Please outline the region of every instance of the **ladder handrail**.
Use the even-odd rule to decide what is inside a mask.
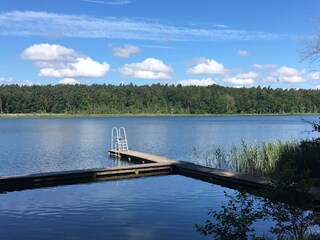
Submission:
[[[111,149],[113,149],[121,151],[127,151],[128,149],[128,144],[126,135],[126,131],[124,127],[118,127],[120,128],[114,127],[112,127],[111,134]]]
[[[116,144],[118,137],[119,139],[118,132],[118,128],[114,127],[112,127],[111,132],[111,149],[116,149],[115,146],[116,148]]]
[[[119,130],[119,138],[127,139],[126,138],[126,132],[124,127],[120,127]]]

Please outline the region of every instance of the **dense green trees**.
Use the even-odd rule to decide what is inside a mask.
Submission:
[[[30,86],[6,85],[0,86],[0,113],[55,113],[78,114],[141,114],[145,113],[150,114],[274,114],[297,113],[320,113],[320,90],[299,90],[291,89],[287,90],[256,87],[250,88],[231,88],[218,86],[216,85],[205,87],[190,86],[184,87],[180,85],[162,85],[158,84],[141,86],[137,86],[132,84],[116,86],[112,85],[97,85],[95,84],[90,86],[86,85],[62,85]]]

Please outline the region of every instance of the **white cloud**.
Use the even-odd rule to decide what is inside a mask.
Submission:
[[[291,76],[303,75],[305,72],[305,70],[302,70],[302,71],[292,68],[284,66],[281,67],[274,72],[280,75]]]
[[[308,80],[308,78],[306,75],[306,70],[297,70],[297,69],[285,66],[283,66],[279,68],[270,73],[264,80],[264,81],[269,83],[276,82],[281,82],[291,84],[300,83],[304,82]]]
[[[148,20],[108,17],[110,18],[101,18],[84,15],[59,14],[55,13],[28,11],[12,11],[10,12],[4,12],[0,13],[0,35],[13,36],[50,36],[90,38],[128,39],[143,40],[152,40],[169,39],[172,41],[207,41],[238,40],[242,41],[251,40],[264,40],[288,38],[292,38],[297,36],[292,36],[263,32],[255,32],[235,29],[191,28],[188,26],[175,26],[175,23],[166,24],[164,23],[159,23],[159,20],[148,19]],[[112,1],[115,3],[125,3],[129,1]],[[101,2],[101,0],[92,0],[90,1]]]
[[[197,60],[197,64],[191,68],[186,71],[189,74],[193,74],[197,75],[202,74],[215,74],[222,75],[226,73],[226,71],[224,68],[223,64],[219,63],[216,61],[212,59],[206,59],[202,58]]]
[[[9,78],[0,77],[0,83],[5,84],[10,84],[15,82],[16,81],[12,78],[11,77]]]
[[[106,75],[110,68],[110,65],[106,62],[100,63],[78,53],[74,50],[60,45],[44,43],[30,46],[21,53],[21,57],[26,60],[34,61],[35,66],[40,68],[39,76],[42,77],[62,78],[62,83],[71,83],[71,78],[78,82],[75,78],[98,78],[106,76]]]
[[[244,50],[238,50],[237,55],[243,57],[248,57],[249,56],[249,52]]]
[[[172,68],[163,63],[162,61],[154,58],[147,58],[142,62],[127,64],[126,64],[121,68],[119,70],[121,76],[126,77],[136,78],[149,79],[158,79],[169,80],[171,79],[170,72],[172,72]]]
[[[129,55],[135,54],[141,52],[140,48],[136,46],[130,45],[126,45],[122,47],[115,47],[112,49],[113,55],[114,56],[122,58],[127,58],[131,56]]]
[[[248,72],[246,73],[240,73],[236,75],[236,78],[243,79],[253,78],[252,79],[259,77],[259,74],[255,72]]]
[[[81,84],[80,82],[73,78],[63,78],[65,79],[61,79],[59,82],[59,84],[68,84],[70,85]]]
[[[250,86],[254,84],[254,80],[251,78],[242,78],[232,77],[228,77],[223,79],[225,82],[230,83],[236,85],[238,86],[236,87],[241,87],[246,85],[250,85]]]
[[[228,28],[228,26],[223,24],[216,24],[212,26],[215,26],[213,27],[222,28]]]
[[[62,61],[74,60],[76,56],[80,55],[74,51],[74,50],[60,45],[44,43],[45,44],[39,44],[33,45],[24,50],[21,55],[21,58],[26,60],[39,61],[57,61],[64,60]]]
[[[141,45],[141,46],[149,48],[153,48],[164,49],[176,49],[176,47],[167,46],[161,45],[148,45],[145,44]]]
[[[267,83],[271,83],[280,82],[279,78],[276,77],[272,75],[270,75],[266,77],[262,80]]]
[[[28,80],[17,80],[10,77],[0,77],[0,85],[5,84],[17,84],[23,86],[30,86],[36,84],[32,81]]]
[[[107,62],[101,63],[97,62],[88,57],[84,58],[77,58],[75,62],[69,63],[64,66],[65,67],[59,68],[44,68],[40,70],[39,75],[39,76],[43,77],[64,78],[98,78],[106,76],[106,75],[110,68],[110,66]]]
[[[254,64],[253,67],[259,69],[265,70],[266,69],[273,69],[277,67],[277,65],[273,64]]]
[[[314,72],[310,74],[309,73],[309,78],[313,80],[320,80],[320,72]]]
[[[124,5],[129,4],[133,1],[125,0],[116,0],[112,1],[105,1],[106,4],[113,5]]]
[[[93,3],[104,4],[105,2],[104,1],[96,0],[80,0],[83,2]]]
[[[204,79],[187,79],[179,81],[177,84],[181,84],[183,86],[208,86],[212,85],[217,84],[217,82],[211,78],[206,78]]]
[[[279,78],[281,82],[292,84],[295,83],[301,83],[306,81],[308,79],[306,79],[302,76],[283,76]]]
[[[117,0],[111,1],[95,0],[82,0],[83,2],[96,3],[100,4],[115,5],[124,5],[129,4],[132,2],[128,0]]]
[[[320,90],[320,85],[317,85],[315,88],[315,89]]]
[[[258,73],[254,72],[247,72],[245,73],[239,73],[232,77],[227,77],[223,78],[223,81],[227,83],[229,83],[235,85],[234,87],[240,88],[243,87],[249,87],[253,86],[254,82],[254,79],[260,76]]]
[[[238,85],[232,86],[235,88],[250,88],[254,86],[253,84],[251,85]]]

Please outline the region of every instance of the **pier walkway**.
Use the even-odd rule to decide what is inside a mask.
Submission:
[[[142,162],[143,163],[151,163],[166,164],[172,167],[175,174],[179,174],[184,176],[199,179],[208,182],[218,183],[225,186],[240,187],[261,188],[265,188],[269,186],[270,182],[268,179],[260,176],[256,176],[250,175],[229,171],[213,168],[206,167],[191,163],[192,162],[179,161],[167,158],[161,156],[128,150],[129,151],[124,151],[110,150],[109,153],[113,155],[120,155],[121,159],[123,158]]]
[[[28,189],[55,186],[60,185],[75,184],[100,181],[116,180],[149,176],[177,174],[202,180],[208,182],[216,183],[224,186],[236,188],[239,187],[260,188],[264,188],[268,186],[269,182],[266,178],[248,175],[217,169],[200,166],[189,162],[175,160],[151,154],[128,150],[124,151],[110,150],[109,154],[118,156],[120,160],[130,161],[136,164],[120,167],[91,169],[44,173],[17,175],[0,177],[0,193],[3,192]]]

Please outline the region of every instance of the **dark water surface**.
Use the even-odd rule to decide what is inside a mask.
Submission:
[[[173,175],[110,182],[106,182],[78,185],[64,186],[7,193],[0,196],[1,200],[0,207],[1,239],[141,239],[203,239],[195,230],[194,223],[202,224],[207,218],[208,207],[215,208],[219,207],[224,199],[224,190],[233,195],[235,191],[229,189],[181,176]],[[266,223],[256,225],[258,232],[264,232]]]
[[[172,175],[119,181],[84,184],[11,192],[0,195],[0,239],[202,239],[193,227],[195,223],[203,223],[207,218],[208,208],[219,209],[225,199],[224,190],[233,196],[234,190],[180,176]],[[255,117],[138,117],[47,119],[0,119],[0,175],[4,175],[116,166],[123,163],[109,158],[106,153],[110,146],[110,131],[113,126],[126,126],[130,149],[157,154],[180,160],[192,161],[192,147],[205,151],[209,150],[215,145],[229,147],[233,144],[240,144],[241,140],[251,143],[257,143],[264,141],[310,138],[313,136],[305,132],[311,129],[309,125],[302,121],[300,116],[275,116]],[[265,233],[271,224],[258,222],[254,224],[258,232]],[[305,116],[309,120],[317,120],[319,116]]]

